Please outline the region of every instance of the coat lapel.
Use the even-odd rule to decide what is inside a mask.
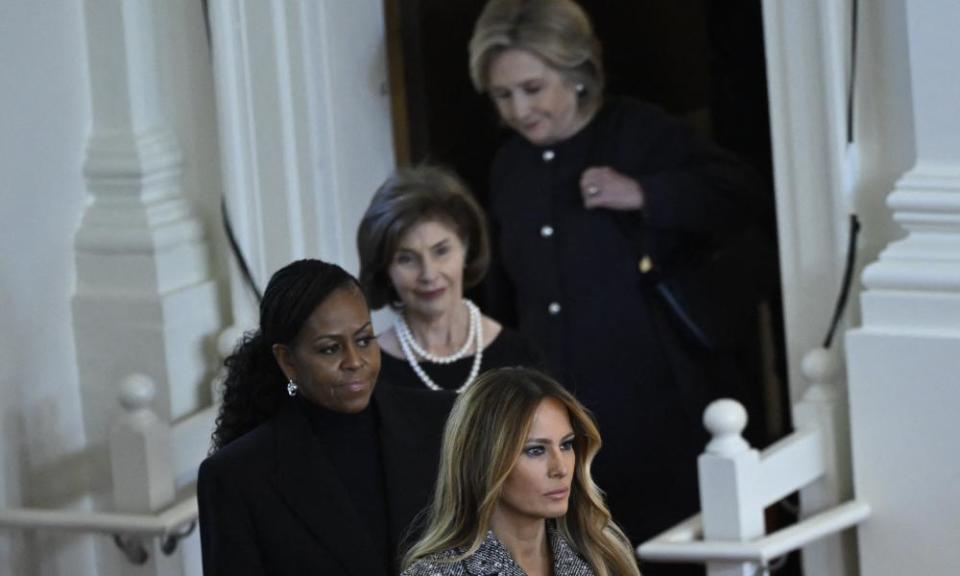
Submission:
[[[509,552],[497,538],[492,531],[488,531],[485,541],[476,552],[465,560],[465,571],[472,576],[526,576],[525,572],[514,560]],[[554,574],[568,576],[594,576],[592,569],[570,546],[557,529],[550,528],[548,535],[553,559]]]
[[[333,469],[332,465],[315,438],[309,424],[294,402],[286,402],[277,419],[278,458],[275,482],[281,498],[288,504],[294,515],[300,518],[329,552],[336,556],[349,573],[355,576],[365,576],[382,573],[383,569],[379,556],[367,537],[358,515],[350,503],[349,496]]]
[[[593,571],[584,559],[571,548],[569,544],[558,530],[550,529],[549,536],[553,558],[554,574],[561,574],[571,576],[593,576]]]

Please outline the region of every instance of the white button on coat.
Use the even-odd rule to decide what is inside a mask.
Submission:
[[[542,157],[545,162],[549,162],[554,159],[555,155],[555,152],[551,150],[546,150],[545,152],[544,150]]]
[[[541,236],[545,238],[549,238],[553,236],[554,230],[552,226],[548,225],[544,225],[540,231]]]
[[[551,315],[555,315],[559,314],[562,308],[558,302],[551,302],[548,306],[548,311]]]

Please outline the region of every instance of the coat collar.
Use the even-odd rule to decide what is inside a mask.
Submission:
[[[286,402],[277,417],[277,463],[275,483],[280,496],[326,548],[337,557],[350,574],[360,576],[383,573],[379,556],[369,539],[363,537],[366,531],[329,459],[313,436],[313,432],[307,419],[294,402]],[[404,536],[404,531],[428,500],[434,485],[438,453],[427,446],[438,446],[444,421],[429,417],[430,413],[446,414],[419,404],[421,396],[411,398],[388,386],[381,384],[376,386],[373,397],[379,417],[379,435],[387,495],[388,521],[392,548],[396,549]]]
[[[465,560],[466,573],[472,576],[527,576],[525,572],[514,560],[508,551],[491,530],[487,534],[486,538],[477,551]],[[593,571],[589,566],[571,547],[558,530],[551,527],[548,532],[553,560],[554,574],[569,576],[593,576]]]
[[[306,417],[295,403],[287,401],[277,416],[277,465],[274,481],[280,497],[333,556],[337,557],[347,572],[355,576],[383,573],[384,567],[378,563],[379,556],[369,539],[357,536],[365,533],[360,517],[349,502],[346,490],[334,472],[332,464],[318,442],[313,440],[313,432]]]

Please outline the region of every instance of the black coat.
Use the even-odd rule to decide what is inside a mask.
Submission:
[[[209,576],[281,576],[285,575],[366,576],[384,574],[388,563],[396,567],[397,559],[386,559],[373,548],[346,491],[318,441],[304,412],[288,401],[272,420],[229,444],[204,461],[199,471],[198,492],[204,575]],[[414,517],[427,505],[435,483],[443,426],[453,398],[452,394],[377,386],[373,396],[380,422],[379,430],[391,546],[396,548]]]
[[[739,368],[737,351],[751,330],[756,301],[751,266],[727,266],[727,248],[769,214],[772,206],[752,172],[733,158],[697,137],[689,128],[652,107],[634,101],[610,99],[585,128],[566,141],[541,148],[516,135],[498,151],[491,173],[491,218],[498,264],[490,273],[487,309],[492,315],[508,322],[514,317],[519,329],[546,353],[548,366],[596,416],[605,443],[595,467],[598,484],[606,491],[615,518],[635,542],[651,536],[697,510],[696,458],[703,447],[701,411],[709,399],[733,393],[750,377]],[[636,180],[644,189],[645,208],[634,212],[584,208],[579,183],[586,167],[609,166]],[[751,260],[734,248],[735,261]]]

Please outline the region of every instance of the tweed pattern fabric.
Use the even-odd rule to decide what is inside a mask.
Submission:
[[[451,561],[463,553],[463,549],[459,548],[443,551],[420,560],[403,572],[401,576],[527,576],[526,572],[515,562],[508,551],[491,530],[487,532],[486,539],[473,555],[458,561]],[[571,547],[558,531],[552,529],[549,534],[555,576],[594,576],[592,569]]]

